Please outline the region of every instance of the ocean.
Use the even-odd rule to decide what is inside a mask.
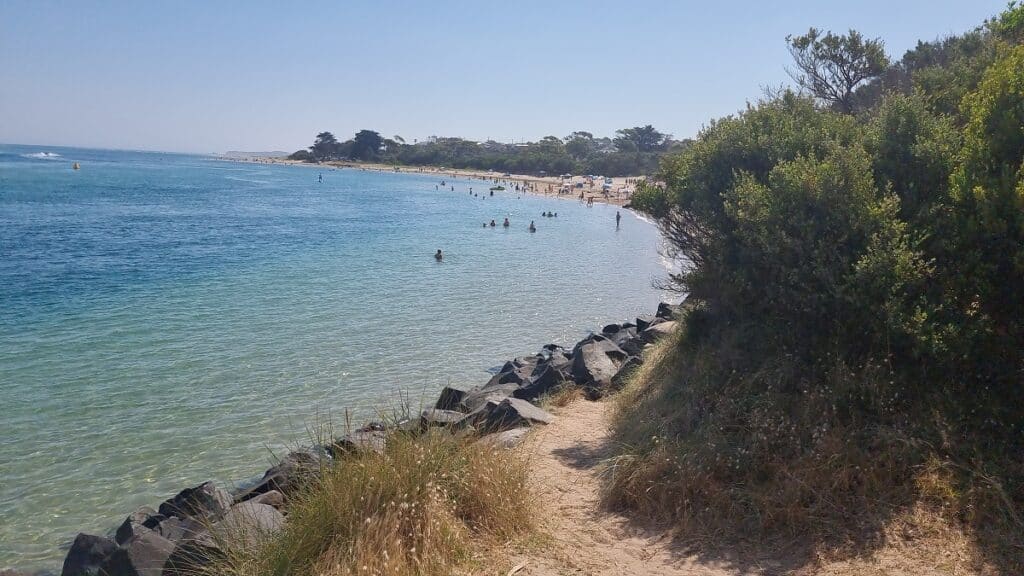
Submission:
[[[406,400],[415,406],[432,401],[446,383],[482,384],[505,359],[535,352],[545,343],[569,344],[605,324],[652,312],[659,301],[671,297],[654,286],[669,273],[657,228],[625,210],[616,230],[616,207],[502,191],[488,197],[490,182],[438,176],[231,162],[191,155],[0,145],[0,568],[59,571],[61,558],[77,532],[111,531],[135,506],[156,504],[183,488],[212,478],[227,485],[248,480],[293,446],[309,444],[311,433],[325,422],[363,421]],[[481,226],[494,218],[498,228]]]

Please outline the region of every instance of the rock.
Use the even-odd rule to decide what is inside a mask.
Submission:
[[[676,318],[680,312],[682,307],[681,305],[674,305],[663,302],[659,304],[656,316],[668,320],[672,320]]]
[[[636,326],[638,333],[641,333],[648,328],[653,325],[664,321],[664,319],[656,316],[646,315],[644,316],[636,317]]]
[[[489,383],[482,387],[471,390],[462,401],[462,409],[469,414],[477,411],[490,401],[499,401],[512,395],[515,390],[519,388],[520,384],[516,383],[494,384]]]
[[[626,354],[613,343],[607,340],[599,340],[586,343],[573,355],[572,376],[575,382],[586,387],[593,387],[604,388],[610,386],[612,379],[618,371],[620,364],[627,358]]]
[[[118,544],[122,544],[138,533],[141,530],[155,530],[163,519],[167,518],[156,511],[149,507],[144,506],[137,509],[127,517],[117,530],[115,536],[115,540]]]
[[[448,410],[432,409],[427,409],[422,412],[420,416],[421,426],[424,430],[431,427],[454,427],[460,425],[466,418],[466,414],[461,412]]]
[[[564,372],[549,365],[545,365],[540,374],[531,378],[527,383],[513,391],[512,395],[514,398],[532,401],[549,392],[563,385],[569,378]]]
[[[129,540],[110,554],[100,566],[100,573],[106,576],[162,576],[168,559],[175,550],[175,544],[154,532],[142,532]]]
[[[615,334],[621,330],[622,326],[618,324],[610,324],[605,326],[601,329],[602,334],[609,335]]]
[[[495,374],[485,386],[514,383],[515,384],[521,384],[527,380],[535,367],[542,359],[542,357],[532,356],[534,357],[521,357],[505,363],[497,374]]]
[[[626,378],[643,363],[642,359],[638,356],[630,356],[620,367],[616,375],[612,378],[611,383],[613,389],[620,389],[624,383]]]
[[[434,407],[440,410],[458,410],[463,401],[470,390],[468,387],[463,387],[450,385],[442,389],[441,393]]]
[[[362,451],[372,451],[382,455],[386,447],[387,433],[380,431],[374,431],[360,432],[356,431],[345,435],[337,439],[329,448],[332,456],[337,458],[347,453]]]
[[[100,567],[103,563],[117,548],[117,543],[108,538],[82,533],[78,533],[63,563],[62,576],[94,576],[99,574]]]
[[[172,498],[161,504],[158,512],[165,517],[175,516],[181,518],[192,517],[214,519],[220,518],[232,505],[233,499],[227,491],[218,487],[212,482],[207,482],[198,486],[184,490]]]
[[[548,366],[567,373],[572,360],[567,356],[564,350],[559,349],[550,353],[546,359],[535,366],[530,376],[533,379],[540,375]]]
[[[483,428],[490,432],[495,432],[539,423],[547,424],[553,421],[553,416],[545,411],[524,400],[513,398],[506,398],[490,411],[483,424]]]
[[[357,431],[361,432],[378,431],[385,431],[387,427],[384,423],[376,421],[372,421],[357,429]]]
[[[284,506],[284,495],[280,492],[276,490],[272,490],[254,497],[250,501],[256,503],[269,505],[279,509]]]
[[[642,332],[641,339],[646,343],[652,343],[675,332],[678,326],[678,321],[665,321],[651,326]]]
[[[182,519],[175,517],[170,517],[160,522],[155,531],[161,536],[170,541],[175,542],[194,537],[197,533],[201,533],[205,528],[203,521],[192,519]]]
[[[235,502],[242,502],[271,491],[277,491],[285,495],[292,493],[304,484],[319,474],[325,462],[329,457],[328,453],[312,449],[292,452],[287,455],[276,465],[267,470],[260,481],[255,485],[241,493],[235,498]]]
[[[273,506],[252,501],[248,501],[235,505],[211,530],[211,534],[218,546],[231,548],[242,547],[252,548],[267,538],[280,531],[284,524],[286,518]]]
[[[508,449],[521,445],[526,435],[530,428],[520,427],[484,436],[478,441],[480,444],[495,448]]]

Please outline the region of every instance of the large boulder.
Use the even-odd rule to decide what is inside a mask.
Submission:
[[[556,389],[561,386],[570,379],[565,372],[550,365],[544,365],[539,375],[534,376],[526,383],[513,391],[512,396],[515,398],[532,401]]]
[[[536,424],[547,424],[553,421],[554,416],[524,400],[513,398],[507,398],[490,410],[481,428],[489,432],[494,432]]]
[[[236,502],[247,501],[261,494],[273,491],[288,495],[293,493],[310,480],[315,478],[320,472],[329,455],[326,451],[307,449],[289,453],[277,464],[266,471],[262,478],[253,486],[245,490],[234,498]]]
[[[514,383],[515,384],[521,384],[527,380],[534,369],[543,358],[538,356],[532,356],[530,357],[520,357],[505,363],[497,374],[492,377],[486,386]]]
[[[646,343],[652,343],[673,333],[678,327],[678,321],[665,321],[649,327],[641,333],[641,339]]]
[[[573,354],[572,377],[580,385],[592,388],[606,388],[610,385],[622,362],[629,356],[612,342],[606,339],[591,341],[583,345]]]
[[[674,320],[678,317],[682,309],[682,305],[675,305],[664,302],[659,304],[656,316],[668,320]]]
[[[186,489],[160,505],[159,514],[168,517],[173,516],[181,518],[193,517],[197,518],[218,519],[224,515],[233,503],[233,498],[229,492],[216,486],[213,482],[207,482],[198,486]]]
[[[458,410],[466,396],[470,392],[470,387],[465,387],[450,385],[442,389],[441,393],[434,407],[440,410]]]
[[[637,332],[641,333],[652,325],[665,321],[665,319],[651,315],[647,315],[643,316],[636,317],[636,324]]]
[[[272,506],[252,501],[248,501],[236,505],[217,523],[210,530],[215,539],[221,547],[235,548],[240,547],[251,548],[280,531],[284,524],[285,519],[281,512]]]
[[[251,499],[251,502],[269,505],[279,509],[283,508],[285,502],[284,495],[280,492],[276,490],[272,490],[270,491],[259,495]]]
[[[117,543],[109,538],[80,533],[76,537],[63,563],[62,576],[98,576],[101,564],[117,549]]]
[[[421,412],[420,418],[421,428],[425,430],[431,427],[455,427],[461,425],[466,418],[466,414],[462,412],[457,411],[434,409],[428,409]]]
[[[471,390],[462,401],[462,410],[468,413],[473,413],[478,411],[489,402],[494,401],[499,401],[512,395],[514,391],[518,389],[521,384],[511,382],[503,384],[495,384],[489,383],[482,387]]]
[[[167,561],[176,548],[175,544],[169,540],[153,532],[141,532],[116,549],[104,560],[99,569],[104,576],[162,576]]]
[[[144,506],[137,509],[129,515],[116,531],[115,540],[118,544],[122,544],[141,531],[157,529],[161,521],[167,518],[149,507]]]

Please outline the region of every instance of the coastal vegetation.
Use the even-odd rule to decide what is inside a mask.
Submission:
[[[788,39],[802,90],[772,93],[736,115],[712,121],[686,150],[666,157],[655,182],[638,190],[632,205],[656,218],[684,268],[671,281],[689,297],[685,325],[677,341],[645,365],[619,397],[614,427],[620,451],[609,467],[606,502],[675,522],[682,537],[714,546],[734,542],[788,547],[793,568],[812,564],[822,557],[863,558],[886,546],[912,549],[937,567],[1003,574],[1024,572],[1024,240],[1024,6],[1011,4],[1003,14],[964,34],[921,44],[890,64],[880,41],[816,31]]]
[[[598,138],[589,132],[577,131],[563,138],[548,136],[538,141],[512,144],[493,141],[479,142],[453,137],[432,137],[423,142],[408,143],[399,136],[387,138],[372,130],[360,130],[352,139],[342,142],[329,132],[320,132],[309,149],[294,152],[289,159],[313,162],[336,161],[362,161],[395,165],[440,167],[487,170],[509,173],[535,175],[556,175],[565,173],[594,174],[609,176],[642,175],[654,172],[665,155],[680,151],[688,145],[688,141],[678,141],[648,125],[617,130],[615,138]]]
[[[498,547],[512,537],[525,535],[533,528],[534,516],[526,484],[527,467],[521,454],[487,445],[474,444],[475,436],[437,429],[422,435],[392,434],[383,451],[360,451],[323,470],[307,488],[297,492],[287,505],[288,520],[281,532],[255,546],[230,548],[201,571],[216,576],[303,575],[348,575],[353,574],[445,576],[492,558],[486,555],[487,547]]]

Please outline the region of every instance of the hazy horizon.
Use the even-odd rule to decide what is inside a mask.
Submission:
[[[476,140],[524,141],[586,129],[598,136],[612,136],[617,128],[649,124],[678,138],[692,137],[709,119],[734,113],[769,87],[789,84],[785,35],[803,33],[811,26],[842,31],[852,28],[883,40],[894,60],[918,42],[968,30],[1004,9],[1005,0],[884,3],[872,0],[854,6],[792,0],[771,7],[755,2],[708,6],[703,3],[644,2],[627,7],[610,3],[525,3],[485,8],[449,0],[425,6],[385,3],[341,7],[330,3],[310,3],[299,12],[268,3],[208,6],[204,4],[142,5],[120,2],[58,3],[15,0],[0,6],[0,143],[197,153],[276,150],[291,151],[308,146],[317,132],[327,129],[343,140],[364,127],[411,142],[433,136],[458,136]]]

